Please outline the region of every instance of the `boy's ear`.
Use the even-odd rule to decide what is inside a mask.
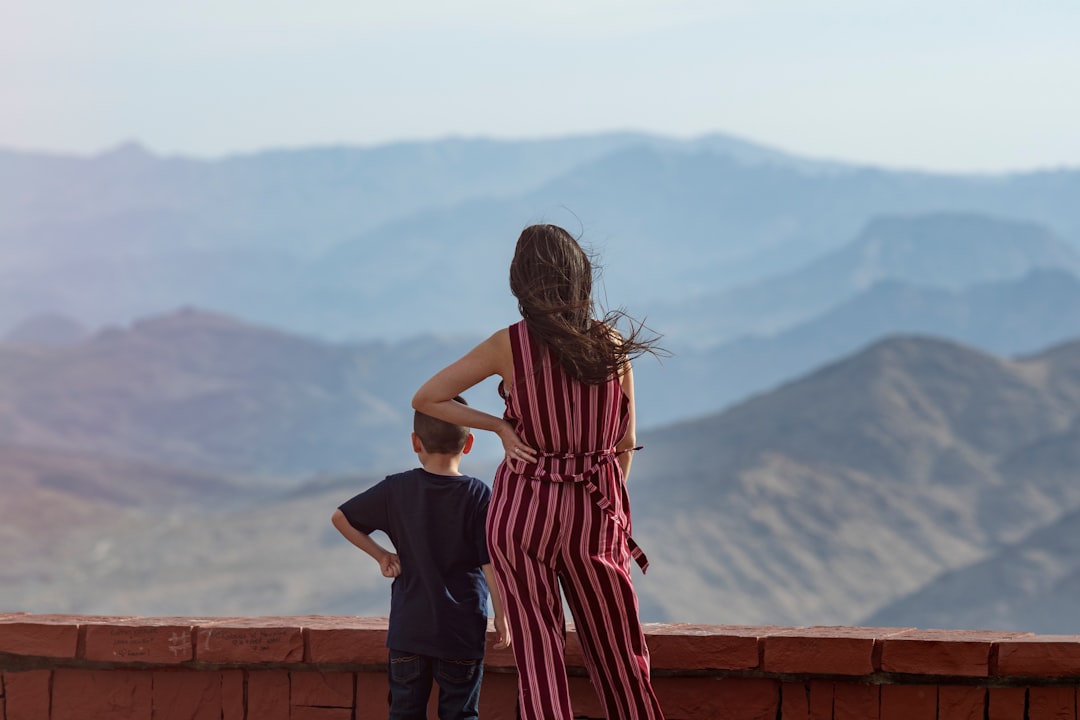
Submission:
[[[411,434],[411,440],[413,451],[417,453],[423,452],[424,449],[421,441],[418,435],[414,431]]]
[[[474,440],[474,435],[470,432],[466,438],[465,443],[463,447],[462,454],[468,454],[471,450],[473,446]]]

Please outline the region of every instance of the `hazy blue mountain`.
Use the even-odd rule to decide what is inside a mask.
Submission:
[[[850,243],[823,255],[789,273],[715,293],[660,305],[652,312],[659,326],[699,348],[745,333],[770,334],[814,317],[884,280],[897,280],[920,286],[958,290],[977,283],[1021,277],[1035,268],[1058,268],[1080,274],[1080,251],[1042,225],[998,217],[949,212],[924,215],[879,217],[870,221]]]
[[[356,297],[359,284],[372,294],[359,305],[389,320],[387,332],[406,326],[411,315],[385,281],[368,277],[373,268],[383,268],[389,278],[439,285],[448,281],[433,276],[432,268],[446,264],[456,277],[474,269],[465,292],[478,317],[506,302],[506,266],[520,225],[552,219],[580,231],[585,242],[601,253],[609,301],[651,318],[665,334],[698,344],[711,343],[746,333],[774,331],[815,315],[890,272],[871,253],[885,244],[898,248],[885,258],[909,264],[898,276],[918,275],[922,268],[917,259],[921,249],[933,250],[937,240],[959,234],[938,256],[950,259],[939,274],[954,276],[949,287],[972,281],[1019,276],[1031,265],[1080,264],[1065,237],[1080,238],[1067,217],[1073,210],[1062,211],[1058,231],[1002,216],[1027,206],[1028,189],[1020,181],[997,184],[961,178],[909,176],[873,171],[800,172],[784,165],[750,165],[705,153],[664,153],[653,147],[632,147],[604,156],[511,201],[476,200],[387,225],[339,246],[307,277],[321,289],[346,286],[339,298]],[[849,256],[866,255],[862,260],[842,254],[800,274],[805,264],[857,237],[865,247],[849,249]],[[985,263],[998,274],[974,272],[979,262],[956,262],[967,252],[999,249]],[[408,248],[409,263],[382,259],[399,247]],[[942,212],[943,197],[955,197],[956,211]],[[1025,268],[1009,246],[1030,257]],[[836,283],[845,267],[853,274],[848,282]],[[875,219],[889,212],[911,213],[903,217]],[[1063,188],[1059,203],[1072,208]],[[995,217],[972,216],[973,212],[995,212]],[[1038,217],[1050,227],[1049,213]]]
[[[451,140],[367,148],[329,148],[269,152],[211,160],[157,157],[134,145],[90,159],[0,152],[0,327],[10,327],[28,315],[44,311],[65,313],[88,326],[125,321],[189,303],[304,334],[335,337],[398,338],[447,329],[447,319],[415,311],[443,303],[450,288],[459,306],[457,332],[486,333],[498,307],[506,307],[505,263],[520,226],[541,220],[564,223],[604,255],[609,301],[661,320],[660,303],[677,303],[789,271],[843,244],[877,215],[941,212],[989,213],[1041,224],[1066,241],[1080,244],[1080,171],[1061,171],[986,177],[919,174],[812,162],[721,136],[683,142],[629,133],[540,141]],[[666,333],[684,333],[677,315]]]
[[[45,313],[27,318],[9,332],[3,342],[44,346],[62,346],[75,344],[86,337],[87,331],[76,321],[68,317],[60,315]]]
[[[706,349],[684,348],[661,364],[644,357],[635,366],[640,421],[651,426],[712,412],[766,390],[855,351],[884,336],[898,334],[918,334],[950,338],[979,349],[1005,356],[1031,353],[1080,335],[1080,278],[1063,270],[1037,269],[1018,279],[981,283],[959,291],[916,285],[893,279],[881,281],[812,320],[771,336],[746,337]]]
[[[449,206],[474,197],[510,196],[524,192],[598,155],[649,139],[645,135],[617,134],[538,141],[505,142],[457,139],[429,142],[398,143],[372,147],[328,147],[292,150],[273,150],[212,160],[156,156],[135,143],[90,158],[0,151],[0,229],[36,228],[54,233],[54,241],[78,244],[79,238],[69,232],[80,227],[111,227],[107,223],[162,219],[162,225],[141,228],[161,233],[173,219],[187,219],[191,224],[190,246],[201,248],[251,246],[265,251],[282,250],[300,257],[324,249],[351,235],[425,209]],[[112,238],[110,243],[132,240],[153,243],[155,237],[132,226],[130,235]],[[163,240],[161,249],[177,250],[178,235]]]

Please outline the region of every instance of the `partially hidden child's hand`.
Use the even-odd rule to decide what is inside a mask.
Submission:
[[[508,648],[511,644],[511,639],[509,631],[508,624],[505,614],[501,615],[496,615],[494,619],[494,626],[497,636],[496,642],[494,648],[499,650]]]
[[[399,556],[395,553],[387,553],[379,562],[381,572],[384,577],[391,578],[397,578],[401,573],[401,564]]]

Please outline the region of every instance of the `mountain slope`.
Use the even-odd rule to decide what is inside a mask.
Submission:
[[[76,346],[52,349],[0,345],[0,426],[5,427],[8,444],[136,458],[186,467],[263,476],[259,481],[335,470],[383,468],[411,459],[408,439],[412,414],[408,403],[416,387],[433,372],[471,347],[472,341],[428,339],[394,347],[378,344],[356,346],[327,344],[247,324],[191,309],[138,322],[128,328],[107,330]]]
[[[722,413],[650,433],[636,460],[631,482],[637,536],[654,559],[654,568],[640,586],[650,616],[701,622],[831,624],[856,622],[896,597],[911,593],[940,573],[977,562],[998,547],[1057,519],[1064,509],[1080,507],[1080,490],[1055,480],[1052,468],[1042,468],[1037,476],[1015,477],[1006,461],[1069,430],[1080,415],[1074,400],[1080,382],[1070,355],[1080,353],[1080,344],[1021,361],[1007,361],[947,342],[919,337],[884,340],[857,354]]]
[[[219,473],[193,471],[125,458],[0,445],[0,473],[3,489],[0,502],[0,606],[33,609],[24,599],[39,588],[60,588],[72,603],[82,597],[70,574],[60,569],[70,562],[70,556],[86,559],[95,553],[105,534],[138,522],[162,523],[192,513],[210,519],[267,493],[245,487],[235,479]],[[158,552],[169,552],[168,548],[157,548]]]
[[[1063,633],[1075,629],[1076,602],[1080,594],[1080,512],[1073,511],[1021,541],[1000,550],[988,558],[963,568],[946,572],[912,594],[888,604],[863,620],[869,625],[997,629],[1044,633]],[[1072,438],[1072,443],[1080,443],[1079,433]]]

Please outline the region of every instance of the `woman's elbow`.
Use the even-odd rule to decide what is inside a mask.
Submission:
[[[421,387],[414,395],[411,401],[411,406],[413,409],[424,413],[430,406],[433,401],[429,394],[426,391],[426,387]]]

